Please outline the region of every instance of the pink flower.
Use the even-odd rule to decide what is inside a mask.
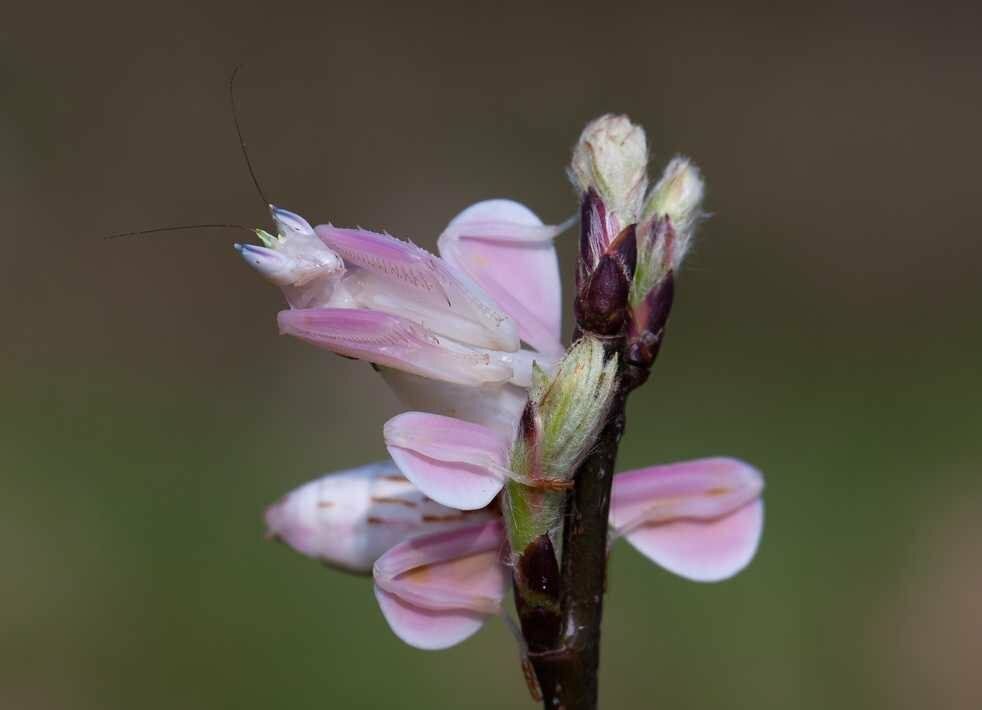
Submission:
[[[509,458],[532,379],[533,362],[548,371],[563,354],[559,271],[552,239],[564,228],[545,226],[530,210],[511,200],[491,200],[472,206],[453,219],[438,241],[441,258],[393,237],[362,230],[310,225],[297,215],[273,208],[279,236],[259,233],[266,246],[236,246],[248,263],[282,290],[291,308],[279,313],[280,330],[336,353],[373,362],[410,410],[386,422],[383,435],[392,460],[326,476],[300,487],[269,508],[265,517],[270,533],[303,554],[355,572],[373,571],[376,597],[389,624],[400,638],[418,648],[446,648],[474,634],[488,617],[500,613],[509,582],[511,557],[496,500],[506,480],[519,477],[509,467]],[[746,463],[718,457],[621,473],[614,478],[610,518],[613,536],[623,536],[644,555],[670,571],[696,581],[717,581],[735,574],[753,558],[763,526],[762,475]]]
[[[735,459],[714,458],[646,468],[615,475],[610,520],[614,537],[623,536],[646,557],[666,569],[688,579],[705,582],[720,581],[737,573],[750,562],[758,545],[763,526],[762,475],[752,467]],[[476,632],[486,618],[500,613],[511,575],[503,525],[493,521],[409,539],[388,550],[374,565],[375,590],[385,617],[395,634],[409,644],[422,649],[439,649],[454,645]]]
[[[509,555],[500,516],[495,508],[464,512],[438,505],[417,491],[391,463],[380,463],[322,477],[295,490],[266,511],[269,532],[303,554],[353,572],[373,571],[377,597],[389,626],[404,641],[418,648],[437,649],[452,646],[476,632],[488,617],[500,614],[510,578]],[[713,458],[639,469],[619,474],[614,477],[610,519],[613,539],[623,537],[650,560],[684,578],[705,582],[724,580],[748,565],[756,550],[763,526],[762,475],[752,467],[735,459]]]
[[[259,234],[267,246],[236,246],[247,262],[282,290],[292,308],[279,314],[280,330],[342,355],[364,359],[379,365],[385,378],[409,408],[441,414],[406,417],[386,430],[394,434],[389,451],[411,481],[436,502],[462,509],[484,508],[500,490],[508,468],[499,465],[489,479],[486,466],[475,472],[477,487],[442,486],[419,468],[424,464],[413,448],[399,445],[414,440],[453,447],[456,430],[494,437],[506,448],[515,434],[517,420],[526,401],[533,360],[546,369],[562,355],[560,279],[552,238],[565,227],[546,227],[530,209],[507,199],[478,202],[453,219],[438,241],[442,259],[388,235],[330,226],[311,227],[302,217],[276,207],[272,212],[280,235]],[[446,437],[433,426],[439,420],[447,424]],[[519,339],[536,348],[521,350]]]

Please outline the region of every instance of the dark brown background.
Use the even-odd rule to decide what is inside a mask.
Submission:
[[[7,199],[7,230],[0,260],[0,560],[0,708],[528,707],[513,642],[499,621],[454,651],[427,654],[404,647],[387,631],[365,580],[344,577],[262,541],[262,506],[311,476],[381,456],[380,424],[397,406],[369,369],[275,335],[278,295],[240,263],[230,246],[239,233],[195,232],[153,239],[105,242],[106,233],[191,221],[267,222],[238,152],[224,85],[234,64],[245,62],[238,95],[253,160],[271,199],[316,221],[378,228],[431,246],[449,217],[477,198],[511,195],[553,222],[572,214],[575,200],[562,172],[583,123],[604,111],[626,112],[648,129],[657,169],[679,150],[691,155],[708,174],[711,212],[680,285],[670,337],[653,381],[632,404],[622,467],[720,453],[748,458],[768,474],[768,526],[758,560],[732,583],[703,587],[677,580],[619,546],[612,561],[602,682],[608,707],[711,708],[982,707],[982,493],[979,178],[982,59],[979,12],[960,6],[707,5],[666,4],[380,6],[370,3],[33,3],[8,8],[0,45],[0,189]],[[568,272],[574,243],[561,245]]]

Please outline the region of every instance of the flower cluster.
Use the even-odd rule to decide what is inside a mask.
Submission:
[[[265,512],[269,533],[302,554],[355,573],[372,573],[379,606],[393,631],[408,644],[425,649],[446,648],[472,635],[488,617],[501,613],[513,562],[499,500],[505,484],[548,489],[554,479],[541,461],[542,452],[556,452],[548,459],[568,469],[597,427],[563,383],[588,378],[599,402],[610,394],[614,377],[599,351],[584,337],[567,352],[561,340],[561,289],[554,240],[566,226],[546,226],[531,210],[514,201],[498,199],[476,203],[453,219],[438,240],[439,256],[386,234],[324,225],[313,228],[303,217],[272,207],[277,235],[257,230],[262,245],[235,245],[246,262],[282,291],[289,307],[278,314],[279,330],[337,354],[373,363],[408,410],[385,423],[382,432],[391,460],[324,476],[291,492]],[[611,500],[610,529],[659,565],[688,579],[718,581],[740,571],[754,555],[762,527],[762,475],[750,465],[730,458],[710,458],[635,470],[615,475]],[[584,218],[602,220],[612,230],[646,210],[642,223],[650,235],[677,226],[682,218],[670,212],[696,192],[675,162],[655,189],[660,201],[649,209],[641,203],[647,188],[631,175],[636,166],[617,164],[613,169],[629,194],[606,214],[584,214]],[[521,431],[547,414],[548,419],[534,448]],[[648,257],[649,264],[681,257],[678,249]],[[595,246],[594,265],[612,253],[609,243]],[[573,164],[596,181],[596,163]],[[649,288],[661,278],[643,277],[639,288]],[[601,163],[609,158],[600,142],[597,148]],[[597,277],[595,271],[578,275],[578,281]],[[621,140],[639,140],[629,131]]]

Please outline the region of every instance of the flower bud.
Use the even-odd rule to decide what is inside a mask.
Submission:
[[[603,343],[593,336],[587,335],[575,342],[551,376],[537,368],[511,453],[511,469],[519,479],[506,484],[502,510],[516,568],[516,595],[528,602],[534,598],[542,601],[542,590],[528,587],[540,574],[530,574],[524,559],[528,554],[536,559],[555,551],[556,543],[562,536],[562,511],[567,489],[572,487],[577,467],[592,447],[605,423],[617,386],[617,355],[608,358]],[[539,559],[532,566],[540,571],[544,569]],[[536,623],[539,627],[549,619],[543,619]],[[546,616],[551,618],[552,612],[545,608]]]
[[[581,193],[581,238],[576,277],[577,297],[574,306],[578,327],[583,331],[600,335],[618,335],[622,329],[628,297],[637,259],[636,224],[647,183],[646,167],[647,159],[644,131],[623,116],[606,115],[587,125],[574,152],[569,174]]]
[[[599,335],[617,335],[623,326],[631,283],[631,279],[616,256],[604,254],[587,280],[574,303],[574,312],[577,324],[584,331]]]
[[[582,196],[592,189],[599,195],[606,207],[619,221],[618,229],[637,221],[647,187],[647,148],[644,130],[622,115],[606,114],[586,125],[574,150],[569,172],[570,177]]]
[[[701,215],[701,207],[705,186],[699,170],[689,159],[683,156],[676,156],[667,166],[662,177],[652,190],[647,200],[641,217],[642,221],[657,216],[667,216],[678,234],[686,240],[690,236],[695,223]]]
[[[618,335],[621,331],[626,312],[626,307],[637,260],[636,224],[629,225],[614,236],[612,223],[602,201],[592,189],[584,195],[581,207],[581,242],[576,277],[577,296],[574,302],[574,313],[578,327],[583,331],[599,335]]]
[[[644,298],[628,312],[628,336],[624,362],[645,370],[649,370],[660,350],[666,324],[672,307],[674,295],[674,279],[673,272],[669,271],[656,287],[648,291]]]
[[[532,652],[548,649],[560,633],[562,618],[560,607],[561,574],[555,549],[548,534],[541,534],[527,545],[515,562],[513,574],[516,588],[524,591],[514,597],[524,638]]]
[[[596,268],[599,261],[613,237],[613,228],[608,219],[608,214],[603,202],[593,189],[589,189],[581,198],[580,220],[581,228],[580,251],[577,262],[576,283],[577,292],[581,291],[588,278]]]
[[[661,280],[670,271],[677,272],[690,246],[695,226],[702,215],[701,206],[704,193],[704,182],[697,167],[684,157],[678,156],[669,163],[662,177],[649,195],[638,229],[638,267],[635,274],[631,297],[632,307],[640,302]]]
[[[557,483],[569,483],[577,466],[593,444],[596,435],[603,426],[616,386],[617,356],[607,358],[601,340],[586,335],[574,344],[551,377],[539,369],[534,373],[530,397],[512,453],[512,470],[532,480]]]

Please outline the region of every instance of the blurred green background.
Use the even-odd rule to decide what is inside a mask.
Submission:
[[[430,247],[450,216],[481,197],[513,196],[553,223],[571,215],[576,202],[562,172],[580,128],[600,112],[626,112],[648,129],[656,172],[677,151],[693,156],[708,176],[710,211],[679,286],[670,334],[652,382],[632,400],[621,468],[719,453],[747,458],[767,473],[767,527],[758,558],[740,578],[705,587],[671,577],[619,544],[611,562],[601,686],[606,708],[982,708],[982,397],[980,126],[982,122],[982,13],[966,4],[920,9],[895,3],[849,5],[535,4],[49,3],[9,7],[0,45],[0,184],[9,221],[0,264],[0,551],[0,708],[530,708],[513,641],[498,621],[456,649],[430,654],[405,647],[388,631],[365,580],[330,571],[262,538],[263,506],[312,476],[381,457],[380,425],[398,406],[371,369],[275,335],[279,293],[256,278],[230,248],[238,233],[193,232],[140,240],[103,242],[110,232],[189,222],[267,223],[242,162],[227,105],[226,78],[239,61],[242,121],[260,178],[273,200],[316,221],[383,229]],[[575,245],[568,235],[559,246],[569,274]]]

